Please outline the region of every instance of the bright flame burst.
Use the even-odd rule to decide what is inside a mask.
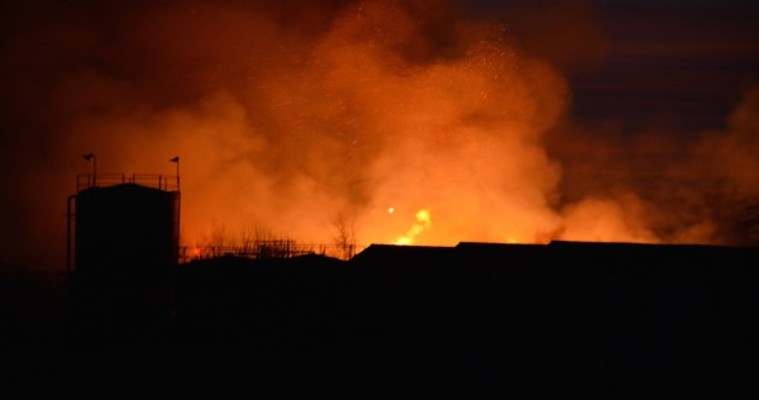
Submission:
[[[421,209],[416,213],[415,217],[416,221],[408,231],[406,234],[398,238],[394,243],[396,245],[410,245],[414,244],[416,237],[419,235],[431,226],[431,215],[429,209]]]

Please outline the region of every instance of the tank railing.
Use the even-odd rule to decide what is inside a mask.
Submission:
[[[77,176],[77,192],[93,187],[105,187],[123,184],[135,184],[165,191],[179,191],[179,181],[177,176],[173,175],[147,174],[134,174],[130,175],[114,173],[106,173],[104,174],[98,173],[96,177],[91,174],[81,174]]]
[[[91,174],[81,174],[77,176],[77,192],[81,191],[88,188],[98,186],[104,186],[104,187],[117,185],[126,183],[126,175],[122,173],[99,173],[95,176]]]
[[[155,188],[166,191],[178,191],[178,180],[177,176],[171,175],[140,174],[139,174],[133,174],[127,183],[137,184]]]

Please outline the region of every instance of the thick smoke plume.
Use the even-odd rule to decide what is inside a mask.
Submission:
[[[727,119],[727,128],[723,131],[704,131],[690,137],[677,136],[658,127],[631,135],[622,133],[612,124],[600,126],[563,126],[547,146],[550,152],[564,167],[559,191],[562,197],[565,230],[560,237],[569,239],[602,240],[609,235],[593,234],[589,229],[576,236],[571,232],[579,226],[590,224],[598,233],[615,224],[625,228],[615,230],[614,240],[639,242],[698,243],[729,245],[757,245],[759,241],[759,185],[757,172],[759,167],[759,131],[757,124],[759,105],[759,92],[756,88],[746,92],[740,104]]]
[[[41,14],[32,5],[7,18],[37,17],[37,25],[10,25],[2,45],[6,94],[2,98],[6,114],[3,165],[10,190],[2,201],[5,224],[3,257],[57,265],[63,262],[65,196],[75,191],[74,176],[91,168],[79,155],[94,151],[100,172],[174,173],[169,159],[179,154],[182,164],[182,237],[185,244],[203,243],[221,229],[233,236],[260,230],[306,242],[329,243],[335,236],[335,222],[348,223],[360,244],[391,243],[409,232],[422,209],[430,220],[414,238],[416,244],[450,245],[462,241],[485,241],[543,243],[553,239],[660,242],[720,242],[716,208],[699,203],[698,186],[669,194],[667,201],[688,201],[696,212],[668,215],[648,184],[639,186],[628,174],[609,187],[577,172],[583,168],[604,170],[615,162],[609,152],[618,144],[589,143],[585,128],[567,121],[569,86],[558,69],[523,51],[507,24],[459,16],[453,5],[427,0],[407,2],[377,0],[301,5],[297,2],[165,2],[136,5],[69,8],[60,4]],[[712,191],[724,203],[739,198],[749,202],[757,198],[757,152],[756,93],[751,93],[731,118],[730,132],[709,134],[683,154],[683,163],[699,165],[699,171],[690,171],[688,184],[709,165],[709,176],[728,186]],[[592,151],[584,165],[573,160]]]

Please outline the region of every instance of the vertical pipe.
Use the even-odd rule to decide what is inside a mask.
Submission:
[[[70,195],[67,200],[67,231],[66,238],[67,242],[66,253],[66,270],[67,274],[71,272],[71,229],[72,213],[71,208],[72,200],[75,200],[77,196],[75,195]]]
[[[181,225],[181,192],[178,191],[177,196],[177,215],[176,219],[178,240],[178,243],[181,243],[180,229]]]

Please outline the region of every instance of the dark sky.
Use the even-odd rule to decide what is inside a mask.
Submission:
[[[650,124],[668,124],[670,129],[692,132],[704,129],[723,129],[726,115],[740,102],[742,93],[756,83],[759,62],[759,2],[747,0],[674,0],[666,1],[598,0],[584,2],[540,1],[515,1],[509,2],[480,0],[478,12],[500,14],[523,38],[528,48],[563,65],[571,82],[574,105],[573,116],[585,120],[614,119],[623,124],[627,130],[636,131]],[[535,16],[525,22],[517,10],[530,9]],[[565,53],[554,47],[565,45]],[[547,38],[540,37],[541,32],[549,32]]]
[[[755,1],[672,1],[650,2],[620,1],[596,1],[596,7],[604,17],[603,28],[609,39],[609,53],[600,65],[573,76],[577,116],[583,117],[598,117],[618,115],[632,125],[654,118],[668,118],[668,114],[676,116],[678,124],[687,130],[723,128],[726,114],[740,101],[742,93],[754,84],[759,70],[759,7]]]

